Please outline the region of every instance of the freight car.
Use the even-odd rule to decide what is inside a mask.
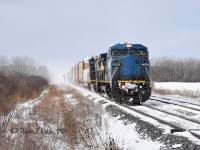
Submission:
[[[72,69],[71,73],[73,76],[72,82],[73,81],[76,83],[84,86],[91,90],[103,95],[107,95],[110,99],[114,99],[120,103],[124,101],[132,99],[136,103],[144,102],[150,98],[151,92],[149,69],[150,69],[149,54],[147,47],[140,44],[135,44],[125,43],[123,44],[117,44],[109,48],[107,52],[91,58],[86,58],[82,61],[75,65]]]

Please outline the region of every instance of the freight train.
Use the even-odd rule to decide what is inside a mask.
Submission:
[[[120,103],[123,101],[131,100],[136,103],[144,102],[148,100],[151,94],[151,88],[149,70],[150,69],[149,54],[147,47],[140,44],[134,44],[126,43],[122,44],[118,43],[108,49],[107,53],[103,53],[91,58],[86,58],[75,65],[71,70],[71,81],[77,84],[81,85],[102,95],[106,95],[108,98],[113,99]]]

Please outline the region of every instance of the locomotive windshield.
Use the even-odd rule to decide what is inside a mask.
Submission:
[[[112,56],[115,57],[120,57],[128,55],[128,50],[126,49],[116,49],[112,50]]]
[[[138,50],[139,49],[135,49],[131,50],[131,55],[140,56],[138,57],[148,58],[148,54],[147,50],[142,50],[144,49]]]

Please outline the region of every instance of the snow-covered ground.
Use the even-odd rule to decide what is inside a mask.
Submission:
[[[172,104],[168,104],[161,102],[153,100],[149,100],[145,102],[146,105],[151,106],[152,106],[159,109],[160,110],[164,110],[164,111],[179,115],[180,116],[186,117],[187,118],[196,120],[200,122],[200,111],[195,110],[187,108],[181,107],[182,105],[185,106],[189,106],[188,105],[192,108],[192,107],[196,108],[192,105],[188,104],[183,104],[181,105],[179,102],[175,102],[175,104],[180,104],[181,106],[179,106]],[[169,100],[165,100],[163,101],[169,102]],[[159,99],[158,97],[157,99]],[[197,106],[196,107],[197,109]]]
[[[118,148],[126,150],[133,150],[131,149],[138,150],[142,150],[148,149],[150,150],[159,149],[164,146],[161,142],[157,141],[153,141],[149,138],[142,139],[139,134],[136,130],[136,123],[126,122],[122,120],[119,119],[127,114],[113,116],[113,114],[111,113],[103,113],[101,115],[101,124],[99,129],[98,129],[101,135],[101,138],[105,141],[109,141],[108,137],[110,137],[115,140],[114,141]],[[84,95],[94,103],[96,107],[101,107],[100,109],[101,109],[105,112],[106,112],[106,107],[110,105],[116,105],[114,104],[116,103],[107,101],[101,97],[95,94],[92,94],[84,91]],[[99,109],[100,108],[98,108],[95,110]],[[101,101],[103,100],[104,102]]]
[[[138,150],[148,149],[150,150],[159,149],[164,146],[163,145],[163,144],[157,141],[153,141],[147,138],[148,139],[141,139],[140,135],[139,134],[136,130],[136,123],[125,123],[124,120],[119,120],[119,118],[123,116],[117,115],[119,116],[115,116],[114,117],[112,113],[105,113],[106,111],[106,107],[112,104],[116,104],[113,102],[106,102],[106,100],[98,95],[95,94],[80,87],[74,86],[74,87],[86,97],[90,100],[89,103],[91,103],[94,108],[94,113],[98,114],[96,118],[92,120],[93,124],[97,127],[94,127],[95,131],[95,140],[98,144],[96,145],[102,145],[102,141],[107,144],[105,146],[107,149],[108,147],[113,148],[113,147],[125,150],[133,150],[131,149]],[[71,99],[72,95],[65,95],[65,101],[69,103],[69,102],[74,106],[77,104],[76,99]],[[99,149],[103,148],[104,147],[99,147]]]
[[[194,93],[196,92],[200,92],[200,82],[154,82],[154,87],[157,89],[165,89],[175,91],[173,90],[184,91],[190,91]]]
[[[64,142],[62,138],[63,134],[61,132],[58,128],[58,124],[52,124],[43,120],[37,115],[33,112],[33,108],[39,106],[48,94],[48,89],[44,91],[43,91],[41,95],[37,98],[32,100],[25,101],[27,102],[17,104],[15,108],[10,114],[14,114],[13,115],[10,121],[6,130],[5,135],[9,143],[9,140],[12,140],[12,144],[9,146],[9,149],[20,149],[26,147],[25,150],[27,145],[27,143],[31,143],[32,142],[27,139],[37,141],[36,147],[39,147],[44,148],[42,146],[48,145],[49,150],[50,149],[66,149],[69,147],[66,142]]]
[[[115,146],[121,149],[132,150],[132,149],[137,150],[150,149],[148,150],[160,149],[164,149],[183,148],[184,142],[188,140],[197,145],[200,145],[200,141],[187,131],[183,132],[179,132],[172,134],[170,132],[171,127],[167,125],[160,123],[156,120],[146,116],[138,113],[115,102],[106,99],[93,92],[87,90],[81,87],[74,85],[70,85],[76,89],[85,96],[94,108],[94,112],[99,115],[93,119],[91,117],[91,123],[93,123],[95,127],[93,128],[95,133],[96,133],[94,137],[97,141],[96,145],[102,146],[102,141],[113,142]],[[33,117],[34,115],[32,109],[34,106],[39,105],[44,97],[48,92],[46,89],[39,98],[17,105],[15,110],[14,115],[10,123],[14,125],[21,122],[24,124],[28,124],[32,123],[37,122],[38,127],[43,128],[47,130],[51,130],[55,131],[57,127],[57,124],[46,124],[44,120],[40,120],[37,116]],[[200,129],[200,124],[193,123],[177,117],[170,115],[148,108],[144,106],[130,106],[130,107],[144,112],[160,118],[168,122],[171,122],[177,125],[179,125],[187,130],[190,129]],[[192,119],[196,120],[200,119],[200,112],[186,108],[182,108],[179,106],[171,104],[163,104],[165,103],[150,100],[145,103],[147,105],[153,106],[159,109]],[[56,149],[65,149],[69,147],[68,143],[67,143],[61,139],[56,138],[52,135],[46,135],[41,138],[45,144],[47,144],[49,148]],[[73,94],[65,94],[64,97],[64,101],[68,104],[75,108],[81,102],[73,98]],[[196,100],[192,100],[184,99],[179,98],[180,101],[188,102],[196,104],[200,104],[200,102]],[[169,140],[165,137],[169,137],[168,136],[174,140],[166,146],[166,141],[162,141],[163,138]],[[7,136],[10,136],[12,140],[18,136],[16,134],[12,134],[8,131]],[[175,140],[179,138],[183,141],[177,141]],[[200,134],[199,131],[194,131],[195,133]],[[155,94],[153,96],[161,96]],[[84,148],[82,144],[80,147]],[[190,105],[192,107],[198,107]],[[180,138],[181,137],[184,137],[185,139]],[[33,116],[30,118],[31,114]],[[63,135],[58,135],[61,137]],[[55,100],[56,102],[59,100]],[[176,102],[177,104],[180,102]]]
[[[147,141],[137,143],[134,142],[138,140],[136,140],[138,135],[137,134],[133,134],[129,135],[129,133],[134,133],[136,129],[134,127],[134,123],[130,125],[131,127],[130,129],[129,125],[123,123],[123,121],[117,120],[117,117],[115,116],[117,121],[114,120],[109,118],[108,121],[111,127],[109,131],[113,136],[114,134],[115,138],[119,139],[117,143],[122,146],[125,143],[130,146],[126,147],[125,148],[125,149],[129,149],[131,144],[133,145],[131,146],[135,146],[135,149],[141,149],[140,146],[144,146],[142,143],[148,142],[148,138],[146,139]],[[94,93],[77,86],[71,85],[86,96],[88,96],[91,100],[95,101],[102,100],[106,102],[104,105],[105,108],[108,105],[116,106],[119,109],[133,116],[137,117],[146,122],[148,122],[161,129],[165,131],[163,134],[170,135],[170,131],[171,127],[167,126],[168,125],[161,124],[157,121],[153,119],[143,115],[137,113],[114,102],[112,102],[106,99],[101,97],[98,95]],[[169,122],[175,123],[175,124],[185,128],[187,130],[192,128],[196,129],[200,129],[200,125],[186,121],[177,117],[176,117],[159,112],[158,111],[149,109],[142,106],[137,107],[137,109],[157,117],[166,121]],[[196,144],[200,145],[199,139],[196,138],[188,132],[186,131],[185,132],[177,133],[172,134],[175,135],[182,136],[192,141]],[[154,148],[152,147],[147,148],[149,149],[160,149],[158,148],[162,147],[162,143],[157,142],[153,141],[155,142]],[[173,109],[169,110],[172,112],[176,109],[180,109],[180,107],[178,106],[173,106]],[[173,147],[171,148],[175,148],[183,146],[179,144],[175,144],[171,146]],[[116,125],[121,127],[117,127],[117,130],[115,130]],[[197,132],[193,131],[198,134],[199,132],[198,130]],[[120,133],[120,136],[117,134]],[[198,115],[199,117],[199,113],[197,113]],[[153,144],[150,144],[152,141],[149,144],[151,145]],[[129,141],[128,142],[128,143],[125,142]],[[163,106],[165,105],[160,105]],[[138,143],[138,147],[137,146]]]

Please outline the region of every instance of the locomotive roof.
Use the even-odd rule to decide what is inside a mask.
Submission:
[[[130,48],[134,49],[147,50],[147,47],[144,46],[140,44],[125,44],[127,43],[123,44],[117,43],[119,44],[117,44],[109,48],[112,49],[123,49],[127,48],[127,45],[131,45],[132,47]]]

